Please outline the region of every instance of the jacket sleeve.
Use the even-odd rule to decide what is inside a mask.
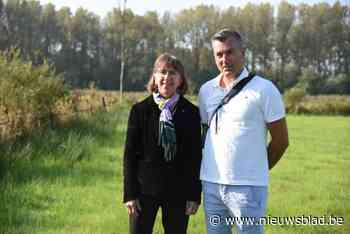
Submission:
[[[201,192],[202,188],[200,179],[199,178],[201,161],[202,157],[201,138],[201,130],[200,117],[198,109],[196,107],[192,120],[189,124],[189,132],[191,133],[190,138],[188,141],[188,154],[187,156],[188,160],[186,164],[186,174],[188,179],[187,190],[188,191],[187,196],[187,201],[195,201],[199,203],[201,202]]]
[[[124,177],[124,188],[123,201],[124,203],[131,200],[137,199],[139,191],[139,183],[137,178],[138,174],[138,159],[140,152],[141,147],[140,142],[140,120],[139,122],[140,117],[138,113],[135,104],[131,109],[129,116],[127,131],[126,138],[124,153],[123,169]]]

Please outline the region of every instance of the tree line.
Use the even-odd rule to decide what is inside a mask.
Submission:
[[[311,5],[303,4],[295,5],[282,1],[275,9],[270,3],[254,4],[249,3],[242,7],[232,7],[221,9],[212,5],[201,5],[174,13],[165,12],[161,15],[153,10],[142,15],[137,15],[130,9],[122,10],[116,6],[105,17],[101,17],[83,8],[76,9],[74,15],[68,6],[58,9],[52,4],[42,5],[39,1],[13,0],[0,0],[0,51],[14,47],[19,48],[23,57],[38,65],[47,60],[53,64],[58,73],[62,73],[65,81],[74,87],[86,87],[93,81],[99,88],[111,90],[119,88],[121,35],[124,27],[125,63],[125,72],[124,87],[128,90],[143,90],[151,72],[156,56],[163,52],[173,53],[183,61],[188,75],[191,79],[191,89],[196,92],[200,85],[218,73],[213,58],[210,38],[218,30],[225,27],[238,30],[245,37],[247,67],[252,70],[274,81],[282,91],[298,85],[306,88],[309,94],[331,93],[350,94],[350,7],[337,2],[332,5],[325,3]]]

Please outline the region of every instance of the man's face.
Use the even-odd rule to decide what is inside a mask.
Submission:
[[[223,42],[216,40],[212,43],[215,60],[217,66],[220,72],[224,75],[232,75],[236,76],[241,69],[242,69],[244,61],[244,54],[243,50],[239,45],[234,38],[229,38]]]

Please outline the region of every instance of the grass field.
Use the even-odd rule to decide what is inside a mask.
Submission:
[[[80,234],[121,234],[128,233],[128,223],[127,214],[122,202],[122,158],[127,116],[129,106],[126,106],[110,113],[98,114],[93,119],[74,122],[70,128],[56,129],[40,134],[34,134],[9,150],[9,146],[2,146],[1,153],[3,158],[17,158],[17,160],[2,160],[2,178],[0,182],[0,234],[65,234],[69,233]],[[283,160],[272,170],[269,191],[268,214],[272,216],[314,216],[333,215],[345,218],[345,224],[341,226],[266,226],[266,233],[282,234],[287,233],[350,233],[350,117],[288,116],[290,139],[290,146]],[[198,214],[191,218],[188,234],[205,234],[203,207],[201,207]],[[158,234],[163,233],[159,216],[153,232]]]

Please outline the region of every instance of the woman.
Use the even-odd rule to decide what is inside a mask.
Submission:
[[[156,60],[147,88],[151,95],[144,100],[132,106],[129,117],[124,158],[124,202],[127,208],[130,219],[130,234],[151,234],[158,209],[162,208],[162,221],[165,234],[186,234],[189,215],[196,214],[201,198],[201,184],[199,180],[199,175],[201,156],[200,118],[198,109],[183,96],[187,88],[187,84],[183,65],[177,58],[168,54],[162,54]]]

